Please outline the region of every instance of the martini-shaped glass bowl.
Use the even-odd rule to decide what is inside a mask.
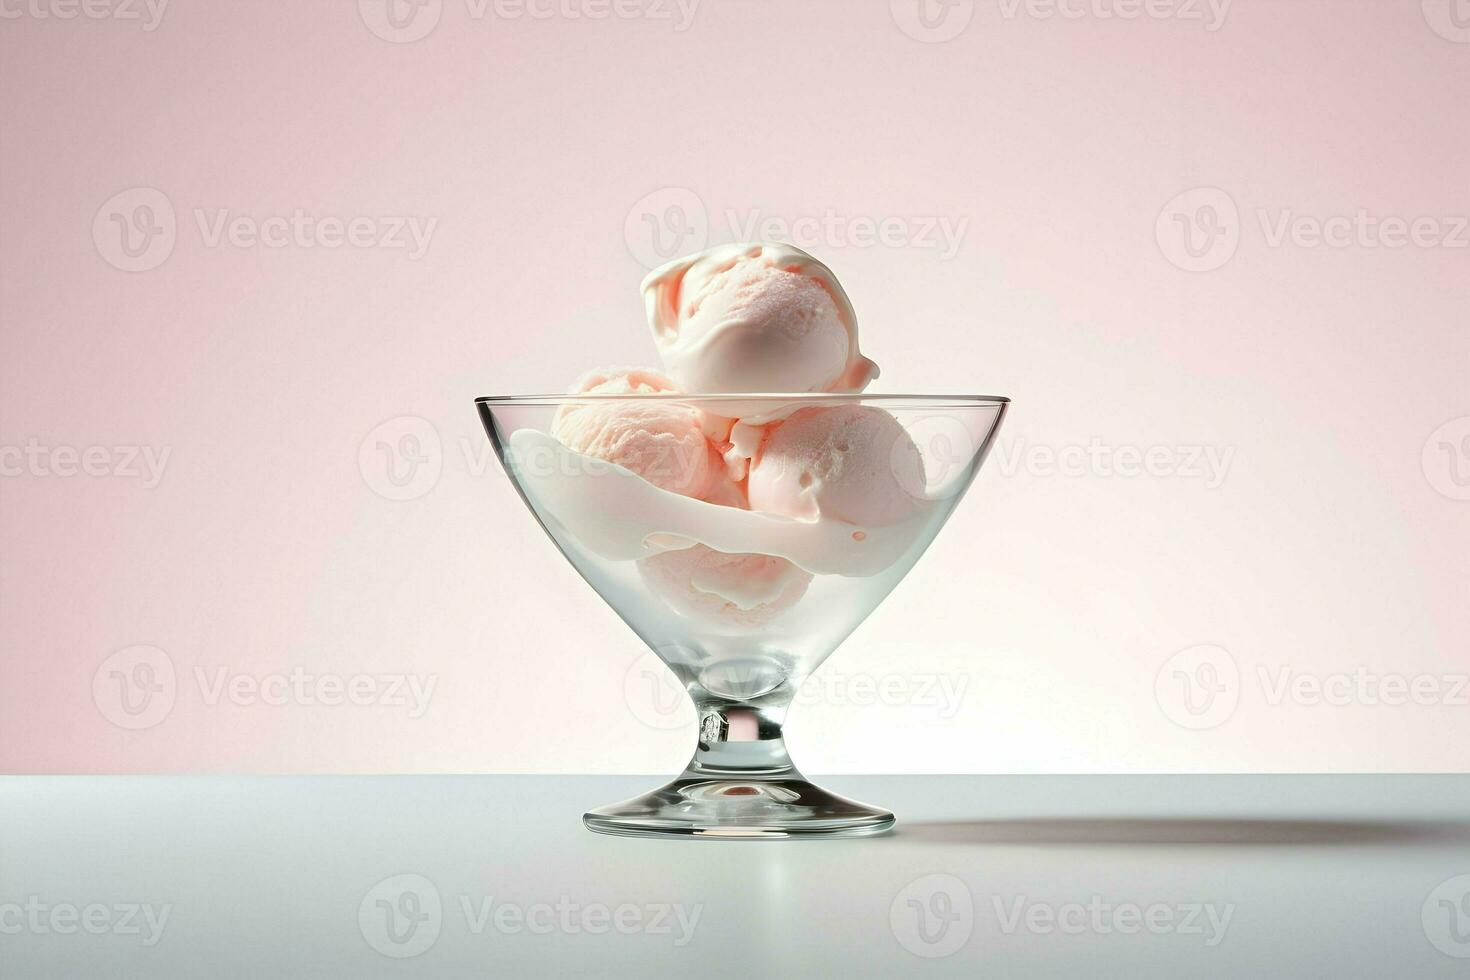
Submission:
[[[509,478],[547,533],[578,572],[666,664],[693,702],[699,719],[698,743],[688,767],[674,781],[645,795],[590,811],[583,820],[594,831],[637,836],[680,835],[731,838],[871,835],[892,827],[893,813],[830,794],[803,777],[787,754],[781,724],[801,684],[876,607],[907,573],[937,534],[978,472],[1007,410],[1008,399],[985,396],[595,394],[479,398],[478,413]],[[694,410],[717,432],[725,419],[781,420],[799,412],[864,406],[892,417],[891,438],[839,450],[863,453],[866,470],[885,472],[915,501],[899,522],[868,526],[828,518],[801,520],[681,496],[620,466],[570,450],[552,435],[559,417],[578,410],[637,411],[652,402]]]

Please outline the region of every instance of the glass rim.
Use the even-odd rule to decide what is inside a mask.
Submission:
[[[541,406],[563,404],[571,402],[663,401],[705,403],[718,403],[734,401],[750,401],[786,404],[797,403],[817,404],[863,402],[932,403],[953,407],[996,407],[1010,404],[1008,396],[901,393],[897,394],[805,392],[801,393],[718,393],[690,394],[674,392],[640,392],[636,393],[580,393],[482,396],[475,398],[475,404],[521,406]]]

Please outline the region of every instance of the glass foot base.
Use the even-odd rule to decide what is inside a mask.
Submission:
[[[777,778],[721,778],[687,775],[659,789],[636,798],[598,808],[583,815],[585,825],[595,832],[618,835],[652,837],[680,836],[728,839],[870,836],[888,831],[895,822],[891,812],[852,801],[821,789],[800,776]]]

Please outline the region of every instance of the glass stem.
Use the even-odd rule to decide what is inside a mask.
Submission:
[[[800,775],[788,756],[782,729],[789,702],[757,704],[713,699],[695,699],[700,721],[697,749],[685,772],[685,778],[780,778]]]

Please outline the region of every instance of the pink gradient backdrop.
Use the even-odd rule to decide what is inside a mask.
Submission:
[[[486,451],[470,402],[478,394],[559,389],[586,366],[651,360],[641,316],[636,202],[691,190],[716,242],[734,237],[726,213],[966,222],[958,249],[812,242],[848,286],[882,376],[874,391],[1002,392],[1017,402],[1002,448],[929,556],[825,669],[844,675],[962,678],[964,703],[947,714],[917,702],[868,705],[847,694],[797,706],[790,735],[812,771],[1466,770],[1470,706],[1269,703],[1259,671],[1328,675],[1358,669],[1451,679],[1470,670],[1470,502],[1454,498],[1465,455],[1426,473],[1425,443],[1441,424],[1470,416],[1470,248],[1271,245],[1256,214],[1470,215],[1470,46],[1434,31],[1435,1],[1236,0],[1217,31],[1183,19],[1040,18],[982,2],[958,37],[930,44],[900,30],[904,3],[702,1],[684,31],[665,19],[512,18],[447,0],[430,35],[408,44],[375,37],[354,3],[174,1],[154,32],[122,20],[1,19],[0,444],[167,448],[163,479],[19,474],[0,478],[0,769],[11,772],[274,771],[673,771],[692,733],[646,727],[622,695],[640,646],[544,540]],[[416,217],[438,221],[422,258],[385,248],[208,247],[194,213]],[[267,676],[301,667],[310,673],[435,675],[429,708],[209,702],[194,673]],[[1201,446],[1234,453],[1218,487],[1190,477],[1057,476],[1002,460],[1096,440],[1110,446]],[[1223,189],[1240,209],[1239,251],[1218,270],[1188,273],[1172,263],[1154,233],[1166,201],[1199,185]],[[120,272],[93,242],[93,217],[112,196],[133,187],[158,188],[177,210],[177,246],[157,269]],[[1169,656],[1201,643],[1225,647],[1240,669],[1239,704],[1227,721],[1196,731],[1174,723],[1154,692]],[[140,643],[167,651],[180,685],[167,717],[139,731],[118,727],[93,698],[93,675],[110,654]],[[442,443],[439,480],[412,501],[384,500],[359,467],[359,448],[378,424],[406,415],[427,419]]]

